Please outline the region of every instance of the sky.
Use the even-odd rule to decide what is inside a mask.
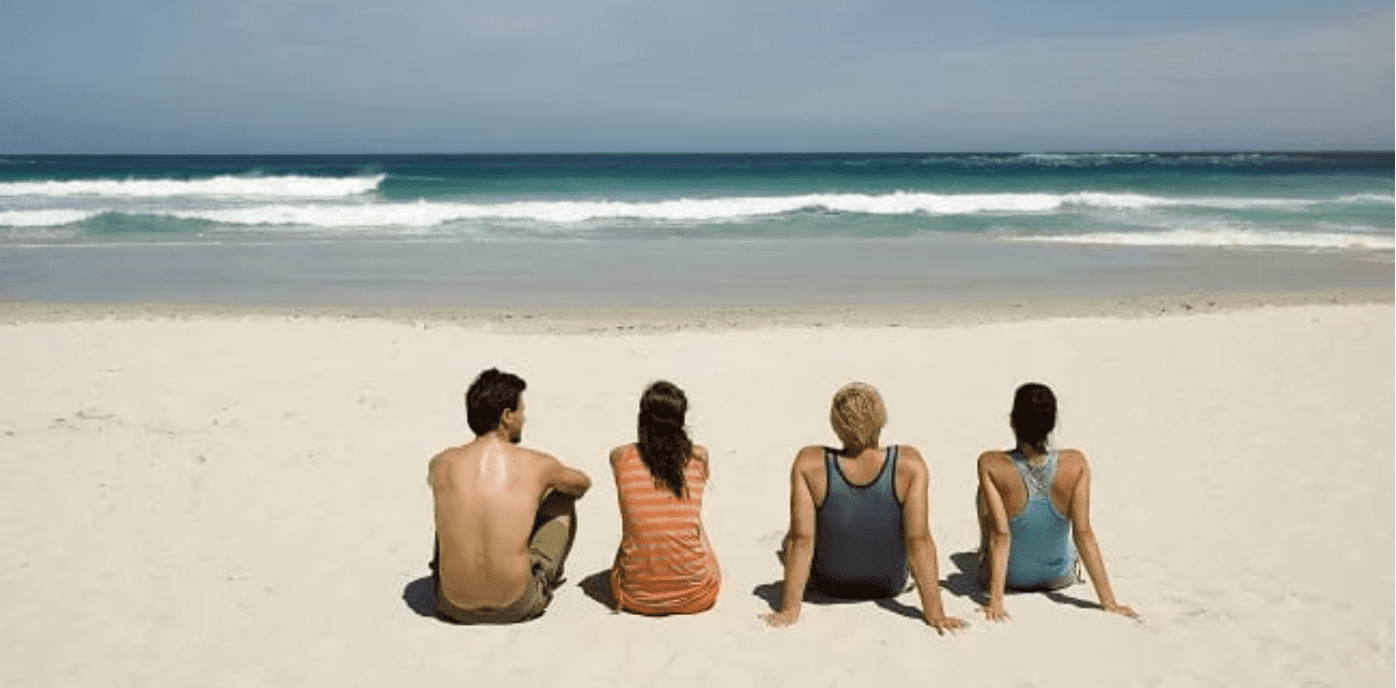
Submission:
[[[1392,150],[1393,146],[1393,3],[1389,0],[977,0],[494,0],[123,0],[0,0],[0,153],[189,153],[945,151],[1301,150]]]

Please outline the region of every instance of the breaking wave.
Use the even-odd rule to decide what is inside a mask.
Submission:
[[[642,220],[658,222],[714,222],[737,221],[802,212],[920,216],[1048,214],[1092,210],[1139,210],[1176,207],[1193,209],[1303,211],[1314,205],[1392,203],[1390,195],[1362,194],[1329,199],[1159,196],[1108,192],[960,194],[896,192],[887,194],[817,194],[786,196],[662,200],[641,202],[552,200],[481,203],[435,201],[340,203],[282,203],[143,210],[109,208],[17,210],[0,211],[0,226],[51,226],[74,223],[111,212],[203,220],[217,223],[260,226],[289,225],[319,227],[425,227],[455,221],[484,220],[522,220],[550,223],[575,223],[596,220]],[[280,178],[266,185],[264,196],[350,196],[371,188],[380,177],[345,180],[311,180],[307,178]],[[137,182],[122,182],[117,188],[124,193],[143,193]],[[245,188],[227,193],[243,198],[254,194]],[[239,178],[239,183],[259,182]]]

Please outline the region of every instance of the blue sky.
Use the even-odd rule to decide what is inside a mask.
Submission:
[[[1007,151],[1116,150],[1392,149],[1393,138],[1393,4],[1388,0],[1071,1],[615,0],[521,0],[487,3],[452,0],[130,0],[126,2],[6,0],[0,11],[0,152],[150,152]]]

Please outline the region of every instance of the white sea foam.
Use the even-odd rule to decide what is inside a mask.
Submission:
[[[58,226],[80,222],[96,216],[101,212],[67,209],[46,209],[44,210],[7,211],[0,211],[0,226],[7,227],[47,227]]]
[[[559,223],[628,219],[681,222],[721,222],[804,211],[820,211],[882,215],[1042,214],[1082,208],[1133,209],[1172,207],[1297,210],[1322,201],[1307,199],[1220,197],[1167,197],[1120,193],[941,194],[912,192],[896,192],[887,194],[817,194],[790,196],[680,199],[646,202],[608,201],[523,201],[493,204],[427,201],[400,203],[330,204],[277,204],[233,208],[160,211],[162,215],[235,224],[339,227],[393,226],[420,227],[461,220],[522,220]]]
[[[1390,235],[1324,232],[1265,231],[1250,229],[1219,229],[1213,230],[1180,229],[1160,232],[1105,232],[1067,235],[1012,237],[1016,241],[1111,245],[1199,247],[1286,247],[1290,248],[1391,250],[1396,247],[1396,240]]]
[[[1022,194],[972,195],[892,194],[881,196],[852,194],[704,199],[683,199],[649,202],[591,201],[527,201],[493,204],[425,202],[390,204],[337,205],[319,204],[295,205],[286,204],[239,208],[163,212],[174,217],[253,225],[295,225],[329,227],[397,226],[420,227],[461,220],[521,220],[555,223],[634,219],[662,222],[729,221],[810,210],[891,215],[922,213],[940,215],[992,212],[998,213],[1049,212],[1062,206],[1060,199],[1047,195]]]
[[[738,222],[805,211],[898,216],[1019,215],[1184,208],[1231,210],[1263,209],[1298,212],[1315,205],[1339,203],[1360,204],[1392,200],[1379,194],[1359,194],[1327,199],[1263,198],[1220,196],[1164,196],[1114,192],[945,194],[901,191],[883,194],[814,194],[787,196],[699,198],[651,201],[547,200],[488,203],[441,201],[396,202],[311,199],[307,202],[255,203],[247,189],[229,193],[237,198],[216,198],[199,204],[197,196],[185,202],[188,207],[177,209],[148,203],[149,199],[129,199],[141,205],[123,207],[117,198],[104,207],[43,208],[0,211],[0,226],[52,226],[80,222],[103,213],[158,216],[249,226],[291,226],[337,228],[372,227],[428,227],[456,221],[492,220],[571,224],[591,221],[636,220],[659,223]],[[268,195],[333,194],[336,187],[346,196],[354,189],[368,189],[382,177],[325,179],[279,177],[239,179],[240,183],[268,181]],[[142,182],[118,182],[123,192],[136,193],[140,187],[123,186]],[[176,186],[193,195],[195,187]],[[1142,222],[1148,219],[1136,217],[1131,222]]]
[[[1332,202],[1339,203],[1364,204],[1396,204],[1396,196],[1376,193],[1360,193],[1339,197]]]
[[[0,182],[0,197],[82,197],[149,198],[188,196],[235,198],[253,197],[318,198],[333,198],[353,196],[374,190],[387,175],[340,177],[275,176],[226,176],[189,180],[157,179],[136,179],[114,180],[109,179]]]

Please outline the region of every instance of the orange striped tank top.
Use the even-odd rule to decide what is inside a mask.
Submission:
[[[614,468],[623,529],[622,538],[610,576],[612,594],[623,609],[644,614],[677,614],[702,612],[715,604],[720,582],[719,566],[703,535],[701,520],[702,499],[707,476],[702,463],[691,459],[685,469],[686,498],[679,498],[668,488],[656,482],[643,462],[635,445],[629,445]]]

